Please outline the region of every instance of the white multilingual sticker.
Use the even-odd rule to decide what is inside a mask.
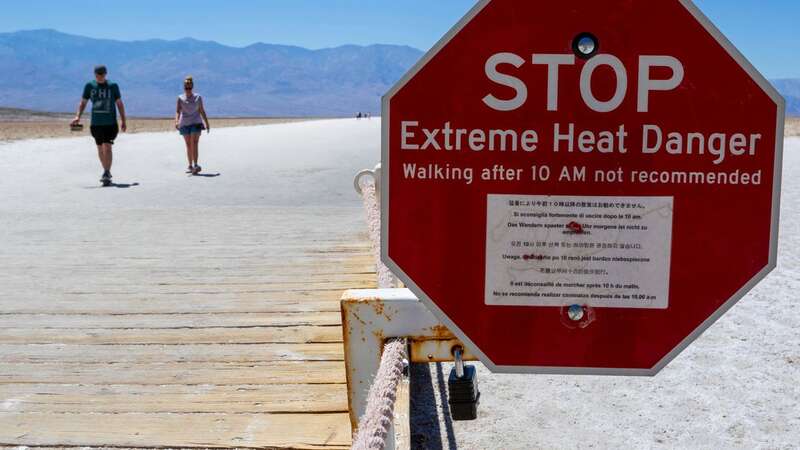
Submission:
[[[563,306],[577,304],[595,307],[667,309],[669,300],[669,283],[673,214],[673,197],[601,197],[567,196],[488,195],[487,211],[485,301],[488,305],[530,306]]]

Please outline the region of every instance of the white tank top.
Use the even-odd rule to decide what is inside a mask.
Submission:
[[[191,97],[187,98],[185,93],[179,96],[178,98],[180,114],[179,125],[181,127],[200,124],[203,123],[200,111],[200,107],[202,104],[202,99],[199,94],[195,94]]]

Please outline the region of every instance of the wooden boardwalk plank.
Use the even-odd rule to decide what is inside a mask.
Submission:
[[[49,302],[36,297],[16,296],[16,301],[0,300],[0,309],[6,313],[21,314],[43,314],[52,313],[54,302],[58,305],[58,313],[75,314],[79,313],[88,314],[98,313],[107,314],[138,314],[142,313],[161,314],[178,314],[202,312],[209,313],[332,312],[340,311],[337,295],[341,297],[341,291],[331,290],[326,292],[280,293],[269,295],[245,295],[219,294],[214,296],[204,295],[164,296],[143,297],[132,295],[117,295],[93,294],[73,295],[69,297],[56,297]],[[114,302],[109,302],[109,298],[113,298]]]
[[[346,383],[344,363],[340,361],[278,361],[265,363],[149,363],[129,362],[121,363],[97,362],[92,364],[63,362],[53,363],[17,363],[0,365],[0,383],[21,384],[25,383],[44,384],[136,384],[159,385],[175,384],[192,385],[232,385],[253,384],[257,385],[278,384],[290,385]]]
[[[89,413],[226,413],[235,414],[337,412],[347,412],[347,402],[346,387],[341,384],[307,384],[300,387],[293,385],[205,385],[197,386],[175,385],[69,385],[47,384],[0,384],[0,398],[4,399],[2,403],[2,410],[6,412]]]
[[[60,313],[50,314],[0,314],[0,340],[11,330],[21,330],[20,325],[25,324],[25,330],[38,331],[36,330],[77,329],[104,330],[157,329],[162,330],[196,328],[225,328],[323,326],[340,325],[341,316],[337,306],[334,311],[294,312],[215,313],[201,312],[174,314],[64,314]],[[323,305],[329,308],[329,302]]]
[[[348,448],[350,441],[350,425],[347,413],[317,414],[240,414],[198,413],[182,414],[166,413],[117,413],[73,414],[51,413],[10,413],[0,412],[0,445],[13,445],[23,440],[28,446],[92,446],[101,447],[111,445],[122,447],[261,447],[266,446],[306,449],[317,449]]]
[[[50,344],[0,344],[0,364],[33,363],[48,363],[67,362],[71,364],[82,363],[90,364],[99,361],[106,363],[169,363],[206,362],[215,363],[242,362],[260,363],[284,361],[343,361],[343,349],[341,342],[331,343],[301,344],[294,343],[252,344],[184,344],[172,345],[164,344],[132,345],[126,344],[104,345],[80,345],[56,343]]]
[[[89,344],[110,345],[133,344],[171,345],[184,344],[258,344],[281,343],[293,344],[302,343],[342,343],[342,331],[340,326],[300,325],[281,326],[247,327],[242,328],[232,327],[223,328],[213,327],[165,329],[142,328],[134,329],[0,329],[0,344],[27,344],[34,345],[51,343],[68,344]]]

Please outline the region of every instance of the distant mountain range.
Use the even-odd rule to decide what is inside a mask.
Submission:
[[[182,80],[188,73],[194,76],[197,91],[205,96],[209,111],[215,115],[240,116],[349,116],[361,111],[376,114],[380,109],[380,97],[424,54],[420,50],[405,46],[382,45],[360,46],[351,45],[317,50],[260,43],[240,48],[186,38],[176,41],[154,40],[127,42],[82,37],[49,30],[36,30],[0,34],[0,106],[50,111],[73,111],[85,82],[93,78],[92,67],[99,62],[108,65],[110,79],[120,84],[130,114],[140,116],[168,116],[174,114],[174,99],[182,90]]]
[[[772,80],[773,85],[778,89],[785,98],[787,103],[787,114],[795,116],[800,116],[800,79],[782,79],[778,80]]]
[[[175,41],[153,40],[127,42],[89,38],[61,33],[53,30],[35,30],[0,34],[0,106],[49,111],[73,111],[84,83],[92,78],[91,68],[101,62],[109,67],[109,78],[119,83],[130,114],[138,116],[171,116],[174,112],[174,98],[180,93],[184,75],[191,74],[195,77],[197,91],[205,96],[210,114],[230,116],[349,116],[359,112],[380,113],[380,97],[424,54],[420,50],[405,46],[384,45],[356,46],[352,45],[316,50],[290,46],[259,43],[240,48],[187,38]],[[800,78],[772,81],[786,98],[790,115],[800,115]]]

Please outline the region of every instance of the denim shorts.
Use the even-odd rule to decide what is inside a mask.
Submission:
[[[185,136],[193,134],[200,134],[205,128],[203,124],[194,124],[192,125],[184,126],[179,128],[180,135]]]

